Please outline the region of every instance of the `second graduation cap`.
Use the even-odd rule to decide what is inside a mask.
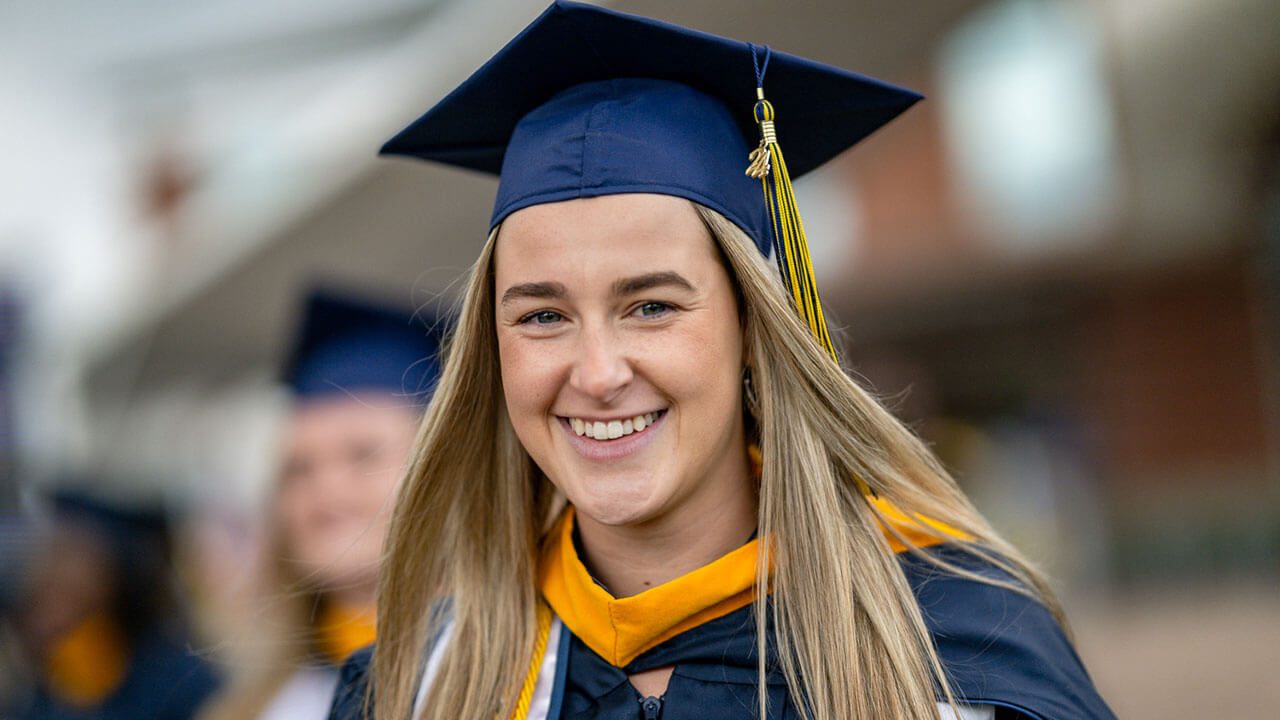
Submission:
[[[560,1],[546,11],[453,92],[384,145],[381,152],[431,160],[499,175],[499,186],[490,228],[520,208],[574,198],[624,193],[660,193],[689,199],[719,212],[748,234],[766,257],[773,250],[796,309],[809,324],[819,342],[835,356],[823,321],[790,182],[869,135],[921,98],[916,93],[848,71],[764,47],[593,6]]]
[[[431,326],[417,315],[326,289],[313,291],[308,299],[295,344],[285,367],[285,380],[295,397],[305,400],[335,393],[386,392],[424,403],[438,375],[439,329]]]

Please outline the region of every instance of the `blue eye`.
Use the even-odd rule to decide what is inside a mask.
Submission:
[[[561,314],[557,312],[548,310],[541,310],[529,314],[520,319],[521,324],[531,323],[537,325],[548,325],[556,323],[563,319]]]
[[[669,304],[661,302],[652,301],[643,303],[638,309],[639,313],[645,317],[656,317],[665,314],[674,308]]]

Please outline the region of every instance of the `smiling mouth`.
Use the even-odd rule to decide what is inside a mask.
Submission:
[[[570,417],[565,419],[577,435],[597,440],[607,441],[642,432],[651,426],[666,413],[666,409],[654,412],[648,413],[621,420],[603,421],[594,421]]]

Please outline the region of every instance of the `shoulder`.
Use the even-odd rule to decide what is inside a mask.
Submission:
[[[109,702],[114,706],[124,707],[134,705],[140,708],[147,708],[145,715],[165,720],[170,719],[190,718],[218,687],[219,680],[209,662],[190,647],[185,638],[158,633],[143,638],[135,649],[128,674],[122,686]]]
[[[364,720],[365,702],[372,688],[372,666],[373,646],[368,646],[352,654],[342,666],[329,714],[329,720]]]
[[[373,656],[375,645],[369,645],[351,655],[342,665],[328,720],[362,720],[373,717],[374,702],[373,689]],[[447,599],[430,608],[431,623],[434,627],[429,642],[425,643],[424,655],[426,678],[430,677],[432,660],[436,651],[442,649],[452,625],[452,601]],[[429,683],[429,679],[424,679],[423,683]],[[366,703],[369,711],[366,716]]]
[[[951,573],[918,556],[903,552],[899,557],[908,583],[914,592],[954,692],[964,701],[1010,707],[1031,717],[1056,720],[1114,718],[1098,694],[1064,630],[1044,605],[1024,593]],[[987,580],[1017,584],[1008,574],[983,559],[955,546],[941,546],[927,550],[928,554],[972,572]]]

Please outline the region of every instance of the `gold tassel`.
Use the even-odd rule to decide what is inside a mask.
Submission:
[[[814,336],[834,361],[838,360],[825,323],[817,290],[803,226],[796,205],[786,164],[776,138],[773,107],[764,97],[763,88],[757,88],[758,99],[754,112],[762,134],[760,146],[750,153],[747,175],[761,180],[774,233],[776,257],[784,283],[790,292],[794,308],[809,327]]]
[[[776,137],[773,106],[765,99],[762,87],[758,87],[754,116],[761,129],[761,144],[750,153],[747,175],[761,180],[767,206],[774,233],[776,259],[782,278],[790,293],[793,306],[799,315],[808,325],[814,337],[835,362],[839,362],[825,323],[804,231],[795,200],[787,167]],[[863,496],[878,497],[865,481],[855,473],[854,480]],[[757,78],[762,80],[763,72],[757,66]]]

